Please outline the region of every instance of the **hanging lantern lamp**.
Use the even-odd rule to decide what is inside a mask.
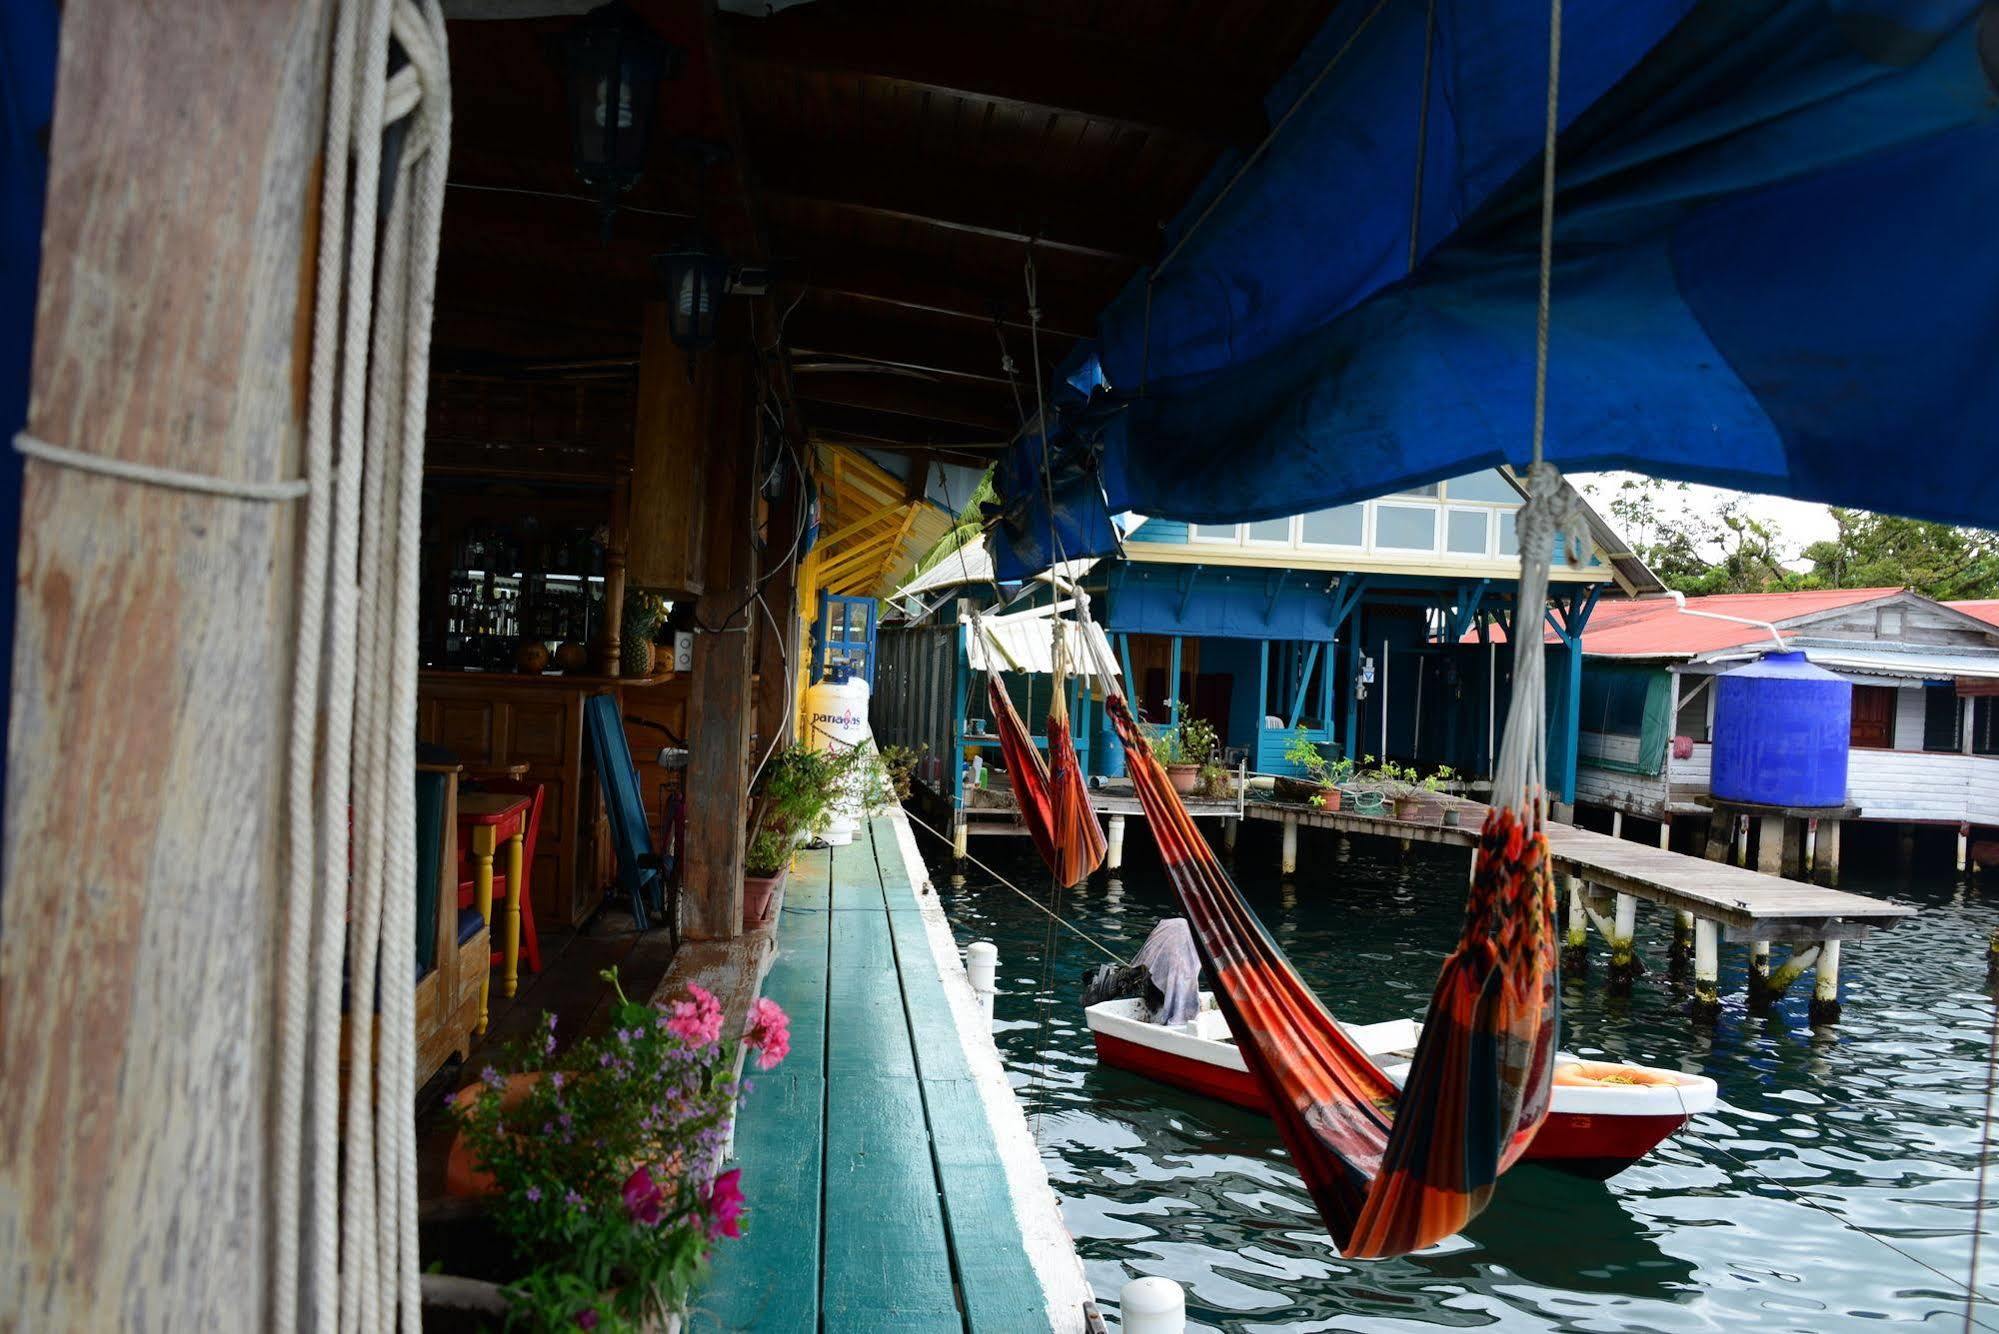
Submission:
[[[572,150],[577,174],[598,192],[606,237],[618,197],[637,182],[642,172],[660,81],[678,74],[682,51],[663,40],[619,0],[587,13],[565,38],[566,85],[572,125]]]
[[[697,233],[681,245],[653,257],[653,262],[666,287],[670,338],[689,355],[690,369],[694,355],[714,344],[719,311],[726,292],[731,266],[726,256],[702,234]]]

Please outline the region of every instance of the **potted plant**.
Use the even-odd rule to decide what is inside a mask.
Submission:
[[[859,751],[833,753],[794,743],[775,755],[767,765],[754,805],[746,848],[744,882],[744,926],[748,929],[764,923],[800,840],[823,827]]]
[[[1189,716],[1177,723],[1163,726],[1151,736],[1149,743],[1153,756],[1164,768],[1175,791],[1183,795],[1193,794],[1199,785],[1201,768],[1213,754],[1217,739],[1213,727],[1204,720]]]
[[[1375,769],[1378,785],[1392,804],[1396,819],[1411,822],[1435,823],[1441,821],[1444,809],[1434,794],[1442,787],[1448,773],[1421,778],[1415,766],[1403,766],[1388,760]]]
[[[632,1003],[622,992],[613,969],[604,974],[618,996],[609,1030],[558,1053],[554,1018],[513,1052],[507,1076],[491,1067],[452,1100],[459,1135],[452,1156],[470,1161],[490,1220],[504,1243],[490,1259],[510,1328],[652,1332],[685,1311],[715,1244],[741,1235],[743,1207],[738,1171],[715,1173],[737,1099],[736,1042],[724,1041],[722,1007],[710,993],[691,985],[682,998],[653,1006]],[[759,1070],[774,1067],[789,1051],[788,1019],[774,1001],[758,1000],[742,1042],[754,1050]]]
[[[1320,743],[1313,741],[1302,723],[1289,740],[1284,753],[1285,760],[1306,770],[1306,778],[1279,777],[1273,788],[1280,798],[1305,801],[1320,810],[1338,812],[1343,805],[1341,785],[1352,780],[1355,768],[1350,758],[1328,759]]]

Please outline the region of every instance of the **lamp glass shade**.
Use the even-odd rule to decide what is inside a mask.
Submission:
[[[628,190],[641,175],[660,81],[665,73],[671,48],[621,3],[610,3],[590,12],[567,35],[565,48],[567,89],[571,115],[574,165],[582,179],[607,191]]]
[[[714,343],[717,317],[726,289],[730,266],[727,258],[705,241],[698,240],[653,258],[667,291],[669,334],[675,344],[688,351],[702,350]]]

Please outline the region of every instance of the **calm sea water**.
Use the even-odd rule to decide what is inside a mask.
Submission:
[[[1118,1289],[1132,1276],[1159,1273],[1183,1283],[1196,1327],[1268,1331],[1408,1329],[1411,1325],[1516,1330],[1857,1330],[1892,1325],[1963,1329],[1993,1012],[1984,977],[1984,943],[1999,919],[1999,893],[1961,887],[1950,874],[1909,883],[1850,875],[1851,888],[1901,895],[1922,908],[1920,917],[1844,950],[1844,1022],[1815,1032],[1806,1021],[1809,978],[1768,1016],[1749,1016],[1741,1000],[1745,949],[1724,946],[1725,1015],[1711,1033],[1693,1028],[1665,971],[1669,915],[1642,909],[1639,948],[1653,969],[1628,1001],[1606,998],[1601,942],[1589,980],[1566,984],[1563,1044],[1570,1051],[1705,1073],[1719,1081],[1722,1105],[1613,1181],[1596,1184],[1528,1165],[1507,1175],[1490,1209],[1462,1236],[1411,1258],[1349,1263],[1330,1246],[1268,1120],[1097,1065],[1078,1001],[1081,974],[1102,956],[1059,929],[1050,954],[1045,916],[975,867],[954,887],[941,857],[932,867],[960,940],[993,939],[1001,952],[997,1037],[1095,1289],[1114,1321]],[[1240,885],[1294,963],[1340,1016],[1364,1022],[1420,1013],[1460,915],[1465,853],[1417,846],[1404,858],[1385,840],[1303,835],[1303,872],[1281,885],[1274,826],[1245,825],[1234,868]],[[1063,914],[1125,956],[1173,906],[1140,822],[1134,820],[1127,867],[1064,896]],[[1046,899],[1047,879],[1026,840],[986,839],[972,848],[1002,876]],[[1982,1288],[1999,1296],[1999,1209],[1987,1214]],[[1999,1305],[1986,1304],[1975,1326],[1999,1330]],[[1864,1226],[1913,1258],[1849,1227]]]

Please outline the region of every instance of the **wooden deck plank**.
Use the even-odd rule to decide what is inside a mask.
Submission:
[[[950,1247],[945,1229],[920,1087],[914,1078],[877,1076],[828,1066],[822,1307],[827,1329],[963,1330],[953,1291]]]
[[[1004,1169],[995,1156],[985,1110],[976,1085],[967,1079],[925,1079],[923,1086],[945,1211],[969,1327],[973,1331],[1011,1332],[1046,1327],[1045,1302],[1023,1244]]]

